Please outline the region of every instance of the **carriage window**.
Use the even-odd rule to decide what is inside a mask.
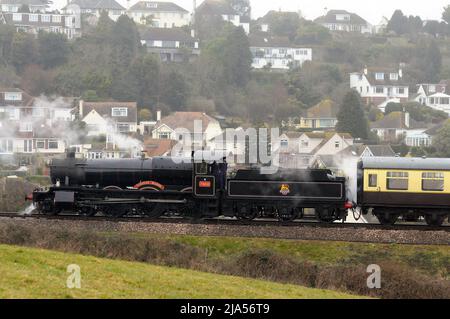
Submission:
[[[425,172],[423,173],[422,174],[422,190],[427,191],[444,191],[444,174],[442,173]]]
[[[408,183],[409,173],[405,172],[388,172],[387,175],[387,189],[390,190],[408,190]]]
[[[369,187],[376,187],[378,186],[377,181],[377,175],[375,174],[369,174]]]

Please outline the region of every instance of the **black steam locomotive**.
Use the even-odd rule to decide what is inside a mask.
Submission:
[[[227,172],[227,164],[202,160],[163,158],[108,160],[88,160],[71,157],[63,160],[54,160],[50,166],[53,187],[37,190],[33,194],[33,201],[38,211],[43,214],[55,215],[68,211],[87,216],[102,215],[112,217],[137,216],[155,218],[162,216],[196,218],[210,218],[223,216],[249,220],[256,218],[275,218],[281,221],[291,221],[303,217],[305,209],[314,208],[317,219],[322,222],[330,222],[345,219],[352,204],[347,202],[345,178],[335,177],[330,170],[287,170],[281,169],[274,174],[263,174],[260,168],[240,169],[232,173]]]

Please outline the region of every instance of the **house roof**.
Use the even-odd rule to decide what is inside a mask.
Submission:
[[[343,10],[329,10],[326,15],[319,17],[318,18],[314,20],[314,22],[324,24],[322,23],[349,24],[356,25],[354,24],[363,25],[368,25],[368,22],[364,19],[359,16],[360,15]],[[346,14],[350,15],[350,20],[338,20],[337,21],[336,16],[342,14]]]
[[[333,101],[329,99],[324,100],[312,107],[307,110],[307,118],[336,118],[337,114],[339,111],[339,106]]]
[[[320,144],[315,147],[311,152],[311,154],[315,154],[316,153],[327,143],[336,135],[338,135],[345,140],[349,139],[353,139],[353,137],[348,133],[327,132],[326,133],[325,131],[323,140],[320,143]]]
[[[160,139],[146,138],[144,141],[143,145],[144,151],[147,155],[149,157],[157,157],[166,155],[167,153],[171,151],[173,147],[177,144],[177,141],[173,140],[165,139]]]
[[[128,10],[133,11],[138,11],[159,12],[177,12],[188,13],[188,11],[176,4],[172,2],[149,1],[148,1],[139,1]]]
[[[73,0],[67,5],[63,8],[63,9],[70,5],[74,4],[78,5],[81,9],[92,9],[96,10],[100,9],[117,10],[126,10],[124,7],[114,0]]]
[[[373,156],[380,157],[395,157],[396,155],[396,153],[395,153],[390,145],[368,145],[367,147],[373,155]]]
[[[0,0],[0,4],[12,4],[38,6],[47,6],[47,1],[39,0]]]
[[[296,139],[301,137],[304,133],[302,132],[285,132],[287,133],[283,133],[290,139]]]
[[[127,116],[121,117],[114,117],[115,120],[119,122],[129,122],[127,123],[137,122],[137,106],[136,102],[118,102],[112,101],[114,102],[83,102],[83,108],[82,113],[83,119],[87,115],[94,109],[98,114],[104,118],[112,118],[112,109],[119,107],[125,107],[128,109]]]
[[[18,88],[8,88],[0,87],[0,106],[29,106],[33,105],[34,101],[34,97],[33,97],[24,91]],[[5,101],[5,93],[10,93],[8,92],[15,93],[22,93],[22,100],[18,101]]]
[[[410,123],[409,127],[406,125],[404,113],[402,112],[392,112],[385,116],[381,119],[375,122],[370,125],[372,129],[412,129],[427,128],[427,125],[425,123],[416,121],[410,117]]]
[[[257,34],[253,34],[249,36],[250,46],[253,47],[276,47],[291,48],[298,47],[298,45],[296,45],[292,44],[288,37],[284,37],[272,36]]]
[[[194,38],[182,28],[175,27],[173,28],[147,28],[141,31],[141,40],[150,41],[177,41],[186,42],[199,41]]]
[[[237,13],[226,1],[222,0],[205,0],[201,5],[197,7],[196,12],[196,14],[205,15],[237,15]]]
[[[157,129],[163,125],[165,125],[174,130],[178,128],[182,128],[186,129],[191,132],[195,131],[194,130],[194,121],[202,121],[202,129],[204,133],[210,123],[218,123],[218,121],[204,113],[200,112],[176,112],[166,117],[162,118],[162,120],[156,124],[155,129]]]
[[[399,72],[398,70],[392,68],[378,67],[370,67],[372,68],[367,68],[367,74],[365,74],[363,70],[360,74],[364,74],[371,85],[382,85],[403,86],[408,86],[408,85],[403,79],[403,77],[400,77]],[[378,73],[384,73],[384,78],[385,79],[381,80],[376,79],[376,74]],[[390,79],[390,75],[391,73],[399,75],[398,76],[398,80],[392,80]]]

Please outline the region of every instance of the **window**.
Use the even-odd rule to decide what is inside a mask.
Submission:
[[[369,174],[369,187],[376,187],[378,186],[377,179],[377,175],[375,174]]]
[[[36,148],[39,149],[44,149],[45,147],[45,141],[43,140],[37,140],[36,143]]]
[[[375,90],[375,92],[380,94],[384,93],[384,87],[376,87]]]
[[[130,132],[130,125],[128,124],[118,124],[117,127],[119,132]]]
[[[127,108],[112,108],[112,116],[115,117],[126,117],[128,112]]]
[[[338,148],[336,149],[340,148],[340,143],[341,142],[337,141],[335,143],[335,148]]]
[[[376,73],[375,76],[376,80],[384,80],[384,73]]]
[[[22,21],[22,14],[18,13],[13,13],[13,21]]]
[[[20,132],[32,132],[32,123],[28,122],[21,122],[20,125]]]
[[[396,73],[391,73],[390,76],[390,80],[392,80],[397,81],[398,79],[398,74]]]
[[[61,16],[59,15],[53,15],[52,17],[52,21],[55,23],[60,23],[61,21]]]
[[[44,22],[50,22],[51,20],[51,16],[49,15],[42,15],[41,17],[41,21]]]
[[[44,115],[44,109],[42,108],[33,108],[32,111],[32,117],[43,117]]]
[[[285,148],[288,147],[288,140],[281,140],[280,146]]]
[[[390,190],[408,190],[408,183],[409,173],[407,172],[388,172],[387,175],[387,189]]]
[[[446,105],[450,104],[450,99],[448,98],[441,98],[441,102],[440,104]]]
[[[425,191],[444,191],[444,174],[442,173],[429,172],[426,172],[422,173],[422,190]]]
[[[400,94],[404,94],[405,93],[405,89],[403,88],[398,88],[398,93]]]
[[[13,141],[11,140],[7,140],[5,139],[0,141],[0,153],[11,153],[13,150]]]
[[[30,14],[29,17],[29,21],[32,22],[37,22],[38,20],[38,15],[36,14]]]
[[[8,101],[21,101],[22,99],[22,94],[19,92],[9,92],[5,93],[5,100]]]
[[[166,132],[161,132],[163,133],[159,133],[159,139],[170,139],[170,133]]]
[[[58,149],[58,141],[56,140],[49,140],[48,143],[48,148],[51,149]]]

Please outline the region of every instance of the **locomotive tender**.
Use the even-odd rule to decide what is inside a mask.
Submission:
[[[209,218],[223,216],[249,220],[259,217],[276,218],[282,221],[290,221],[302,217],[305,208],[314,208],[318,220],[325,222],[345,219],[347,215],[347,208],[351,207],[346,198],[346,178],[335,177],[329,170],[279,170],[276,174],[266,175],[261,173],[260,168],[240,169],[231,177],[217,176],[216,163],[186,159],[180,164],[169,157],[144,159],[100,160],[77,159],[71,156],[63,160],[53,160],[49,167],[53,187],[36,190],[33,194],[33,202],[40,213],[53,215],[68,211],[89,216],[100,214],[112,217],[135,216],[149,217],[172,216],[195,218]]]

